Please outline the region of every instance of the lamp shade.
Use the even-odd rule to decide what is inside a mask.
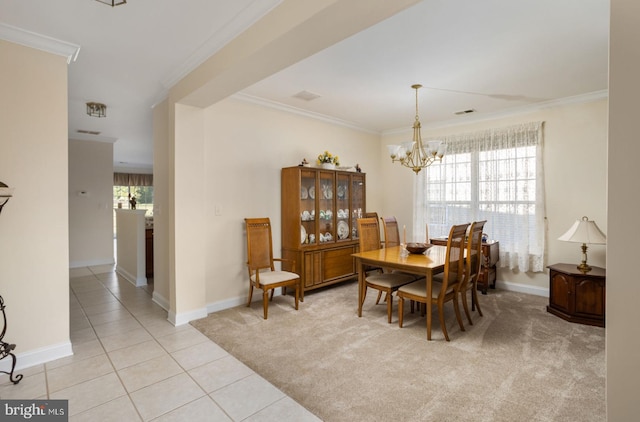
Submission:
[[[558,240],[572,242],[588,244],[606,244],[606,235],[601,231],[593,220],[589,220],[585,215],[581,220],[576,220],[572,226],[568,231],[558,238]]]

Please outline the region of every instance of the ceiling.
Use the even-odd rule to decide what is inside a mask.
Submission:
[[[312,114],[375,133],[410,129],[414,119],[415,94],[410,85],[420,82],[420,117],[423,127],[465,122],[559,102],[607,96],[608,74],[609,0],[424,0],[402,12],[243,90],[238,98]],[[80,46],[76,60],[69,65],[69,135],[70,139],[114,141],[114,165],[118,168],[152,168],[152,106],[163,99],[174,83],[279,4],[282,0],[129,0],[127,4],[113,8],[92,0],[0,0],[0,29],[19,29]],[[107,104],[107,118],[88,117],[84,107],[89,100]],[[320,96],[310,101],[294,97],[304,91]],[[81,134],[78,130],[101,132],[97,135]],[[474,109],[474,113],[458,115],[454,112]]]

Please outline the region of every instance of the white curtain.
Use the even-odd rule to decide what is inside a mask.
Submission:
[[[546,231],[544,183],[542,160],[543,132],[543,122],[533,122],[515,126],[449,136],[439,139],[447,143],[447,152],[442,162],[433,164],[418,175],[414,187],[414,237],[422,234],[427,224],[431,237],[446,236],[451,225],[474,221],[487,220],[485,231],[489,238],[500,241],[500,266],[522,271],[543,272]]]

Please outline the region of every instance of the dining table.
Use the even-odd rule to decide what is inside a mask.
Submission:
[[[370,266],[379,267],[411,273],[425,276],[425,285],[427,297],[431,297],[433,285],[433,276],[444,271],[446,255],[446,246],[432,245],[423,253],[419,254],[410,253],[402,246],[398,246],[373,250],[352,254],[356,261],[356,265],[358,274],[358,317],[362,317],[362,310],[366,289],[364,266]],[[431,315],[432,305],[430,300],[427,300],[426,307],[427,329],[427,339],[431,340]]]

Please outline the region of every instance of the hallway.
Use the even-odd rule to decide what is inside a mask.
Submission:
[[[188,324],[176,328],[167,321],[167,312],[154,303],[146,288],[137,288],[117,275],[112,265],[70,269],[70,334],[74,355],[16,372],[25,376],[17,386],[10,383],[7,375],[0,375],[0,399],[69,399],[70,420],[75,421],[290,421],[319,421],[316,417]]]

